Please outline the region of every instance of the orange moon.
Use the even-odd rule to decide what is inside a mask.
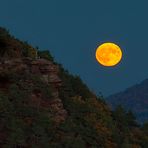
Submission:
[[[104,43],[100,45],[96,50],[96,58],[99,63],[104,66],[109,66],[107,67],[111,66],[114,66],[120,62],[122,58],[122,52],[119,46],[113,43]]]

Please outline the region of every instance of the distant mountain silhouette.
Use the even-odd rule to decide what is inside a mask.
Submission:
[[[126,109],[128,110],[132,110],[135,114],[139,122],[143,122],[148,120],[148,79],[147,79],[138,84],[137,84],[133,86],[126,89],[125,91],[117,93],[112,95],[107,98],[107,102],[114,108],[118,105],[120,104],[121,105]]]

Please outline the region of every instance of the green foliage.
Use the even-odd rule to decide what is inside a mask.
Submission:
[[[74,134],[81,138],[81,142],[85,144],[83,147],[86,147],[86,145],[90,145],[93,147],[102,147],[105,145],[106,141],[106,139],[111,138],[110,134],[109,133],[109,127],[107,122],[110,121],[108,122],[112,123],[111,119],[109,119],[109,115],[108,112],[101,112],[99,111],[104,109],[102,108],[96,108],[97,104],[98,106],[99,104],[98,100],[94,99],[94,101],[88,100],[90,99],[85,100],[80,97],[75,97],[71,98],[66,98],[63,100],[65,108],[66,108],[70,115],[70,118],[69,118],[62,124],[61,129],[63,132],[69,134],[67,135],[72,135]],[[98,144],[98,140],[99,138],[99,142]]]
[[[146,134],[148,135],[148,122],[145,122],[142,127],[142,129],[145,133]]]
[[[9,34],[9,31],[4,28],[1,28],[0,26],[0,57],[3,58],[21,57],[23,57],[21,56],[30,57],[33,59],[36,59],[38,57],[37,53],[37,49],[36,49],[31,46],[26,42],[23,42],[15,38]]]
[[[25,145],[25,139],[26,141],[25,132],[25,126],[23,121],[15,117],[13,117],[13,119],[12,117],[7,125],[7,128],[12,132],[9,132],[9,137],[8,135],[7,141],[8,145],[12,146],[13,145]]]
[[[41,58],[43,58],[51,61],[54,62],[54,58],[53,58],[48,50],[40,51],[42,50],[38,51],[38,56]]]
[[[9,33],[8,30],[7,30],[4,28],[0,27],[0,56],[4,55],[5,49],[4,49],[7,45],[7,41],[8,39],[7,38],[9,37]]]
[[[0,28],[0,55],[1,59],[5,59],[17,57],[21,57],[21,55],[22,43],[9,34],[9,30],[8,32],[5,28]]]
[[[113,118],[115,121],[116,126],[116,130],[117,134],[114,134],[115,138],[118,142],[118,146],[121,147],[125,147],[130,148],[131,146],[134,142],[137,143],[137,139],[136,136],[132,136],[132,135],[136,135],[138,133],[131,133],[134,131],[133,129],[137,130],[136,129],[138,126],[138,122],[137,124],[136,119],[133,113],[129,110],[128,112],[126,111],[125,110],[120,104],[119,107],[118,105],[113,113]],[[139,142],[138,143],[139,145]]]
[[[76,96],[80,96],[84,99],[91,98],[91,97],[95,97],[95,96],[88,88],[83,82],[80,78],[79,76],[75,76],[71,75],[68,71],[64,70],[64,69],[60,64],[59,66],[60,70],[59,75],[63,82],[63,87],[65,88],[61,91],[62,95]]]
[[[143,132],[143,136],[140,137],[142,137],[141,140],[141,144],[143,148],[147,148],[148,144],[148,122],[145,122],[142,126],[141,128]]]
[[[126,114],[126,118],[128,126],[130,127],[134,127],[135,125],[135,127],[139,125],[138,124],[136,120],[136,118],[134,114],[130,109]]]
[[[37,49],[36,49],[31,46],[26,42],[23,42],[22,44],[23,48],[22,46],[22,52],[23,56],[33,58],[31,59],[36,59],[38,56]]]
[[[29,92],[25,90],[21,90],[16,84],[12,84],[14,85],[11,85],[9,95],[6,95],[2,93],[0,93],[0,122],[0,127],[6,127],[0,130],[1,131],[4,129],[8,136],[7,137],[6,142],[4,145],[5,147],[14,146],[26,146],[26,144],[35,145],[36,143],[36,147],[49,147],[50,134],[47,132],[51,130],[52,129],[53,131],[53,125],[54,125],[53,121],[49,119],[49,115],[48,111],[43,111],[42,109],[39,113],[37,109],[36,109],[28,105],[24,104],[27,98],[25,97],[29,97]],[[31,121],[24,122],[26,118]],[[4,140],[1,140],[0,143],[1,145]],[[28,143],[27,139],[30,139]],[[31,124],[26,124],[29,122]],[[33,141],[31,140],[34,139]]]
[[[9,32],[6,28],[0,27],[0,38],[2,38],[10,36]]]
[[[6,116],[9,118],[9,116],[13,115],[12,114],[13,109],[14,111],[13,105],[9,99],[8,96],[7,97],[4,93],[0,92],[0,115],[1,119]]]

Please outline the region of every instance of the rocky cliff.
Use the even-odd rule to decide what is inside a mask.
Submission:
[[[1,62],[0,63],[0,73],[1,79],[5,78],[5,80],[4,81],[0,81],[0,86],[1,90],[3,90],[7,88],[11,85],[11,79],[8,78],[6,82],[6,76],[8,73],[11,74],[18,74],[16,75],[28,74],[33,76],[37,76],[45,83],[50,86],[50,89],[52,89],[50,101],[48,98],[42,99],[42,94],[38,91],[34,91],[31,93],[30,100],[34,106],[37,106],[40,101],[40,105],[37,107],[43,107],[51,110],[54,114],[54,119],[57,123],[61,123],[59,122],[64,121],[67,115],[67,111],[63,108],[63,104],[60,98],[59,97],[59,90],[62,84],[62,82],[58,75],[59,70],[58,66],[54,64],[50,61],[45,59],[38,59],[34,60],[28,57],[24,58],[17,58],[9,60],[4,60]],[[28,82],[25,84],[29,86],[27,87],[31,87],[30,84],[34,82],[28,81],[27,79],[24,81]]]

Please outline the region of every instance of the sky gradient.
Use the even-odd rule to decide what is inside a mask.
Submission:
[[[148,68],[147,70],[148,62],[148,16],[147,18],[148,10],[147,8],[148,4],[148,0],[123,0],[125,1],[113,0],[109,1],[105,0],[64,0],[0,0],[0,26],[5,27],[16,37],[22,40],[27,41],[34,46],[37,46],[41,49],[49,49],[56,61],[62,64],[68,70],[72,73],[80,76],[84,82],[88,85],[91,90],[98,94],[100,91],[105,96],[106,96],[125,89],[130,86],[140,82],[148,77]],[[123,54],[123,59],[116,67],[104,67],[98,64],[95,58],[95,51],[98,45],[104,42],[113,42],[117,44],[121,47]]]

